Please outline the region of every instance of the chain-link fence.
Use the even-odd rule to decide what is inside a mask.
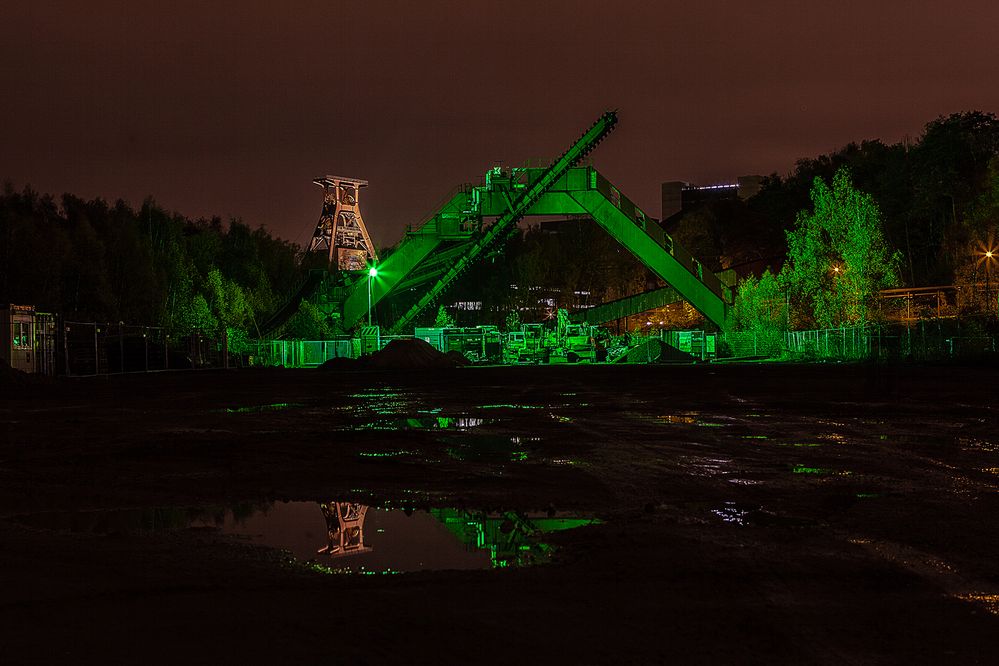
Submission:
[[[331,359],[344,358],[356,359],[365,354],[370,354],[382,349],[392,341],[398,339],[412,339],[413,336],[400,335],[394,336],[381,335],[376,327],[366,328],[360,337],[341,336],[327,340],[263,340],[250,342],[251,351],[248,363],[255,366],[280,366],[288,368],[316,367]]]
[[[56,367],[60,374],[80,376],[225,366],[221,341],[217,338],[197,333],[185,336],[171,336],[161,327],[93,322],[63,321],[59,328],[59,335],[54,339]],[[229,355],[233,365],[240,365],[240,355]]]
[[[981,357],[994,357],[999,351],[999,335],[993,326],[973,320],[940,319],[904,325],[849,327],[784,332],[774,331],[755,332],[747,331],[726,333],[723,337],[723,348],[726,356],[737,358],[785,358],[805,360],[816,359],[844,360],[929,361]]]
[[[840,328],[788,332],[785,339],[786,349],[789,353],[807,357],[849,359],[863,359],[871,357],[872,350],[878,348],[875,338],[880,336],[880,329],[875,330],[865,327],[844,327]]]
[[[268,340],[250,344],[255,349],[250,363],[257,365],[292,367],[316,367],[330,359],[339,358],[356,358],[360,353],[360,340],[344,337],[329,340],[317,341],[291,340]]]

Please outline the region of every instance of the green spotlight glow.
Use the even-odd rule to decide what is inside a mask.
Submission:
[[[377,268],[373,266],[369,269],[368,274],[371,278],[377,276],[378,272]]]

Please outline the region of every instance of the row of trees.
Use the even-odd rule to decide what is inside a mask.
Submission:
[[[984,253],[994,248],[999,210],[999,124],[993,114],[971,112],[942,117],[928,124],[918,141],[888,144],[873,140],[850,145],[832,154],[799,161],[791,175],[765,178],[761,193],[747,201],[729,201],[706,205],[671,222],[674,237],[715,270],[732,267],[751,275],[741,282],[733,314],[735,326],[778,338],[786,329],[854,325],[871,320],[879,309],[879,290],[896,286],[956,285],[963,288],[965,302],[974,302],[991,266]]]
[[[255,230],[235,219],[224,225],[220,218],[192,220],[164,210],[148,199],[136,210],[121,200],[111,205],[99,199],[88,201],[66,194],[59,201],[27,189],[16,191],[8,184],[0,197],[0,301],[31,304],[42,310],[59,312],[69,319],[160,325],[177,336],[193,332],[220,333],[228,329],[234,341],[253,333],[257,315],[270,313],[298,279],[297,247],[274,237],[263,227]]]
[[[796,327],[817,328],[864,324],[877,312],[880,290],[899,285],[899,273],[903,260],[901,252],[891,249],[885,238],[881,211],[871,196],[854,188],[848,168],[837,170],[830,185],[817,176],[811,189],[812,208],[799,213],[794,227],[787,235],[788,244],[787,259],[778,273],[772,273],[768,268],[758,279],[750,276],[740,283],[733,313],[735,328],[755,331],[776,342],[783,331]]]
[[[999,212],[999,123],[994,114],[974,111],[942,117],[928,123],[919,139],[890,143],[874,140],[852,143],[831,154],[800,160],[790,174],[765,177],[761,192],[747,201],[729,201],[703,206],[671,222],[669,230],[678,241],[713,270],[728,268],[761,271],[766,265],[779,270],[788,252],[787,234],[793,228],[799,212],[811,206],[811,193],[816,177],[829,184],[837,172],[845,166],[858,190],[868,193],[881,212],[886,243],[902,252],[900,278],[909,286],[951,284],[970,268],[975,269],[971,251],[993,239]]]

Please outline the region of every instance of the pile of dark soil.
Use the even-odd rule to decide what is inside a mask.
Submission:
[[[318,369],[328,371],[355,370],[360,369],[359,360],[343,357],[329,359],[317,367]]]
[[[615,360],[616,363],[647,363],[659,361],[665,346],[658,338],[649,338],[632,347],[625,353]]]
[[[362,360],[367,368],[382,370],[428,369],[451,368],[457,365],[454,359],[437,350],[424,340],[414,338],[412,339],[399,339],[391,341],[381,350]]]
[[[690,362],[695,360],[693,356],[676,348],[656,338],[650,338],[641,342],[616,359],[615,363],[645,363]]]
[[[471,364],[471,361],[461,353],[455,350],[446,352],[445,357],[450,360],[455,367],[467,366]]]
[[[370,370],[417,370],[450,368],[469,365],[468,359],[458,352],[453,351],[443,354],[422,339],[393,339],[381,350],[371,355],[359,359],[337,358],[331,359],[320,365],[319,369],[329,371]]]
[[[23,386],[37,382],[37,378],[25,372],[12,368],[6,360],[0,359],[0,386],[9,387]]]

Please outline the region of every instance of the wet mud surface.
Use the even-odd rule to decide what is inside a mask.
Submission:
[[[999,397],[994,368],[751,365],[461,368],[422,373],[286,371],[179,373],[76,380],[3,389],[0,461],[0,655],[6,663],[88,662],[503,663],[993,663],[999,640]],[[330,519],[332,507],[366,507],[364,546],[385,557],[364,570],[321,548],[348,545],[353,518]],[[451,553],[427,565],[425,551]],[[276,530],[295,534],[276,540],[261,536]]]

